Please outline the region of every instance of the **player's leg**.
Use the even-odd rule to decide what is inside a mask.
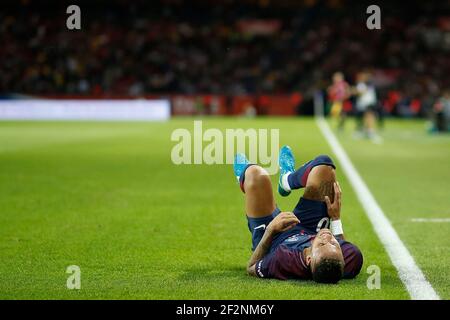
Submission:
[[[382,141],[381,137],[377,134],[375,126],[376,122],[376,113],[375,106],[372,106],[367,110],[366,115],[366,133],[368,138],[370,139],[375,143],[381,143]]]
[[[263,236],[266,228],[275,216],[280,213],[280,212],[275,203],[273,195],[271,182],[268,173],[264,169],[257,165],[249,164],[244,155],[238,154],[235,159],[234,170],[235,174],[239,181],[242,192],[245,194],[245,201],[246,215],[249,229],[252,234],[252,251],[256,248]]]
[[[366,133],[370,138],[375,132],[375,115],[372,109],[370,108],[365,112],[364,117],[364,125]]]
[[[309,200],[324,201],[327,195],[332,203],[334,200],[334,182],[336,182],[336,176],[334,167],[328,164],[322,164],[312,168],[307,178],[304,195],[302,197]]]
[[[272,214],[276,207],[272,189],[271,181],[266,170],[257,165],[251,165],[246,170],[241,184],[243,192],[245,193],[245,207],[247,216],[255,218],[264,217]]]
[[[244,156],[241,155],[241,164],[236,165],[237,161],[235,159],[235,173],[239,180],[240,186],[242,191],[245,195],[245,207],[247,216],[251,218],[257,218],[270,216],[275,211],[276,207],[274,199],[270,177],[266,170],[257,165],[248,163]]]
[[[322,228],[328,226],[329,220],[326,205],[323,197],[328,196],[332,202],[334,199],[334,191],[333,184],[336,180],[335,173],[335,166],[331,158],[326,155],[321,155],[307,162],[294,172],[289,173],[282,179],[289,191],[302,188],[306,188],[304,193],[293,210],[293,213],[298,217],[303,228],[312,232],[317,232]]]
[[[333,183],[335,180],[335,166],[331,158],[326,155],[321,155],[307,162],[294,172],[287,172],[280,179],[280,187],[287,192],[306,187],[305,193],[303,197],[312,200],[316,200],[323,201],[325,195],[330,196],[330,200],[334,198]]]
[[[356,131],[358,134],[362,134],[364,130],[364,120],[363,122],[364,115],[364,111],[360,110],[357,110],[355,115],[356,127]]]

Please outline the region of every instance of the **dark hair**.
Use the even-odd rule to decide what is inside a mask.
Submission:
[[[313,281],[320,283],[331,283],[335,284],[341,279],[343,275],[344,267],[343,261],[337,259],[323,258],[316,264],[315,269],[312,273]]]

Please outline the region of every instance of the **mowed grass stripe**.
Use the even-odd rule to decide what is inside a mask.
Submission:
[[[0,299],[283,299],[407,299],[408,295],[370,225],[340,168],[336,172],[345,192],[343,203],[343,223],[349,240],[357,244],[363,252],[365,260],[361,274],[357,279],[343,281],[337,286],[319,285],[312,282],[261,280],[246,276],[245,266],[250,255],[250,239],[243,208],[243,197],[233,177],[231,165],[174,165],[170,160],[170,153],[174,143],[170,141],[171,132],[177,128],[193,129],[193,118],[171,120],[166,123],[22,123],[8,124],[9,139],[18,139],[30,146],[44,138],[35,136],[34,131],[48,132],[47,140],[58,131],[72,138],[80,132],[93,137],[77,141],[59,141],[57,146],[47,145],[37,148],[23,148],[0,154],[0,288]],[[227,128],[280,128],[281,144],[291,145],[300,164],[322,153],[331,152],[312,119],[209,119],[204,119],[204,128],[217,128],[223,131]],[[78,291],[66,289],[66,266],[79,264],[82,274],[82,289]],[[382,289],[368,291],[366,268],[374,263],[382,269]],[[279,206],[285,210],[292,210],[301,192],[284,199],[276,196]],[[97,130],[117,133],[109,138],[96,139]],[[277,176],[272,176],[275,191]]]

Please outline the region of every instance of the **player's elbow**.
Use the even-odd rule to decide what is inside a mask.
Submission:
[[[246,269],[248,275],[252,276],[256,276],[255,265],[248,265],[247,267],[247,271]]]

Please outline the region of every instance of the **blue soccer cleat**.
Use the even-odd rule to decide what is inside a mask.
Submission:
[[[287,173],[291,173],[295,171],[295,159],[292,152],[291,148],[288,146],[283,146],[280,150],[279,156],[279,160],[280,174],[278,184],[278,191],[280,195],[284,197],[288,196],[291,192],[292,191],[286,191],[282,186],[282,177]]]
[[[241,153],[237,153],[235,157],[233,166],[234,172],[235,175],[239,183],[239,180],[241,175],[244,171],[249,163],[249,162],[244,154]]]

